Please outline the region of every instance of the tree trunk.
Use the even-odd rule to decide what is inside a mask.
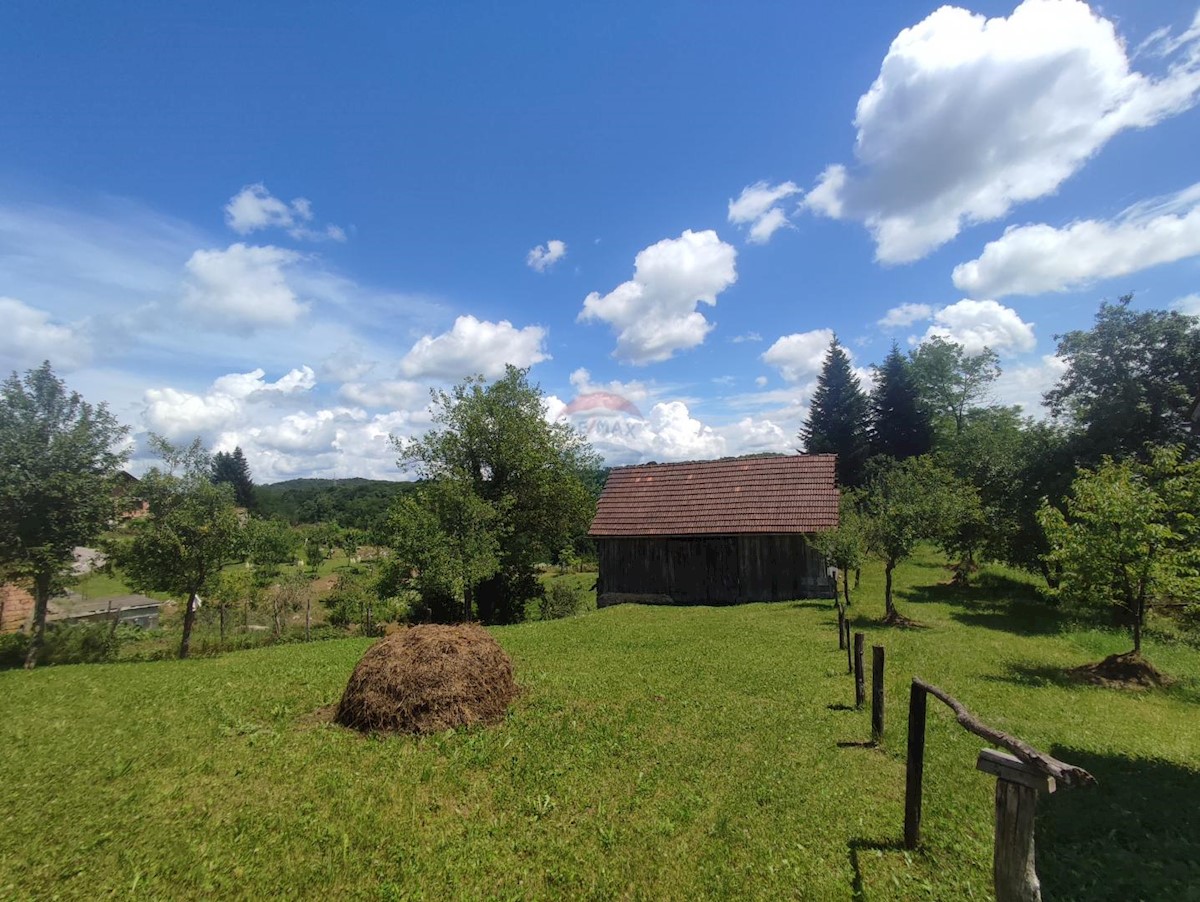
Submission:
[[[897,612],[894,605],[892,588],[893,586],[893,572],[895,565],[894,560],[889,558],[885,567],[885,616],[890,617],[897,616]]]
[[[196,592],[193,591],[188,594],[183,625],[183,631],[180,649],[180,659],[186,659],[189,655],[191,635],[195,619],[195,612]]]
[[[856,591],[860,587],[861,573],[861,567],[857,567],[859,568],[855,568],[855,574],[854,587]]]
[[[1133,629],[1134,647],[1133,652],[1136,656],[1141,654],[1142,640],[1142,630],[1145,613],[1145,605],[1144,588],[1136,600],[1132,609],[1133,613]]]
[[[24,664],[24,669],[31,670],[35,668],[44,642],[45,623],[47,614],[50,591],[50,574],[36,574],[34,584],[35,604],[32,627],[32,638],[29,646]]]
[[[849,570],[843,570],[843,591],[845,600],[845,604],[847,607],[851,605],[851,600],[849,576]]]

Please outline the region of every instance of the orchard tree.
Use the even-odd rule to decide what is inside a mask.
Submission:
[[[456,486],[451,497],[474,517],[484,509],[466,500],[471,495],[494,512],[495,519],[487,529],[498,538],[498,569],[471,589],[480,619],[490,623],[510,623],[524,619],[524,602],[540,592],[534,569],[538,562],[548,560],[564,541],[585,533],[596,505],[585,478],[600,463],[584,436],[567,424],[547,422],[545,401],[539,388],[529,383],[527,370],[508,366],[504,376],[489,384],[482,376],[469,378],[449,391],[433,392],[434,428],[413,442],[393,438],[403,466],[411,466],[422,479]]]
[[[148,516],[132,521],[110,547],[111,555],[135,590],[166,592],[184,600],[184,618],[179,658],[188,657],[198,601],[215,587],[223,566],[244,558],[242,519],[236,508],[232,486],[211,482],[211,460],[197,439],[189,446],[176,446],[155,435],[151,442],[163,459],[166,469],[152,468],[143,479],[139,489],[149,505]]]
[[[875,366],[875,384],[870,396],[871,427],[870,432],[870,453],[900,460],[926,453],[930,450],[932,442],[932,429],[928,413],[921,401],[910,362],[901,352],[895,342],[882,365]]]
[[[252,518],[245,523],[244,548],[248,562],[252,565],[258,586],[266,588],[279,577],[282,566],[294,562],[299,541],[294,530],[281,520]]]
[[[128,433],[102,404],[94,407],[66,388],[47,362],[20,377],[14,372],[0,388],[0,574],[32,582],[34,605],[32,632],[24,667],[35,668],[42,648],[49,599],[61,585],[72,560],[74,547],[91,543],[116,515],[116,477],[129,454],[118,447]]]
[[[844,491],[840,500],[839,523],[838,528],[817,533],[813,541],[814,547],[841,572],[845,605],[851,605],[850,573],[861,568],[867,553],[867,525],[860,511],[861,497],[857,492]]]
[[[239,445],[231,452],[218,452],[213,456],[212,467],[212,479],[214,483],[228,483],[233,486],[235,500],[238,506],[251,510],[255,508],[254,484],[251,477],[249,466]]]
[[[909,622],[896,609],[893,597],[893,571],[898,564],[912,555],[920,541],[939,541],[951,534],[962,520],[963,513],[972,503],[973,488],[957,479],[926,455],[898,462],[882,461],[874,466],[865,491],[863,508],[866,516],[867,548],[885,564],[885,623],[903,625]]]
[[[1061,569],[1061,580],[1051,594],[1081,606],[1100,604],[1111,607],[1132,630],[1134,655],[1140,656],[1146,612],[1153,601],[1164,599],[1195,599],[1200,592],[1200,462],[1184,463],[1180,446],[1150,448],[1150,463],[1105,458],[1096,469],[1081,469],[1072,484],[1065,512],[1046,504],[1039,514],[1051,547],[1048,558]]]
[[[442,479],[428,483],[416,492],[399,498],[390,517],[392,557],[390,564],[411,577],[403,581],[424,599],[431,617],[436,620],[471,621],[473,614],[476,587],[499,572],[502,521],[498,511],[476,495],[465,482]]]
[[[912,374],[919,396],[933,418],[938,435],[961,434],[966,426],[967,414],[972,408],[986,406],[992,385],[1001,373],[998,356],[986,346],[979,354],[967,354],[963,346],[934,335],[922,342],[911,354]]]
[[[868,430],[868,403],[856,374],[852,370],[847,353],[834,335],[824,360],[808,415],[799,435],[805,454],[837,453],[837,479],[840,486],[854,487],[861,485],[864,477],[864,468],[869,451]]]
[[[1192,454],[1200,453],[1200,436],[1189,428],[1189,413],[1200,389],[1200,319],[1174,311],[1153,310],[1138,312],[1131,309],[1132,296],[1127,295],[1114,303],[1102,303],[1092,329],[1072,331],[1058,336],[1057,356],[1068,364],[1057,385],[1044,396],[1053,416],[1068,425],[1075,435],[1078,460],[1091,465],[1106,455],[1120,457],[1134,453],[1146,460],[1146,447],[1152,444],[1181,444]]]

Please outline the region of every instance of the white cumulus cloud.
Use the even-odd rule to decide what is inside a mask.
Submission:
[[[562,240],[552,239],[544,245],[539,245],[530,250],[527,255],[526,262],[528,266],[538,272],[544,272],[566,256],[567,246]]]
[[[933,316],[933,323],[926,332],[922,340],[938,336],[961,345],[968,355],[980,354],[986,347],[998,353],[1028,352],[1034,348],[1036,341],[1032,323],[1025,323],[1016,311],[993,300],[978,300],[965,299],[940,309]]]
[[[956,266],[952,277],[957,288],[976,296],[1028,295],[1082,288],[1098,280],[1120,276],[1200,254],[1200,182],[1176,194],[1131,206],[1111,221],[1079,220],[1059,229],[1042,223],[1008,228],[1001,238],[987,244],[980,258]]]
[[[883,328],[890,328],[907,326],[919,321],[929,319],[933,314],[933,309],[930,305],[917,303],[907,303],[889,309],[884,316],[876,323]]]
[[[302,366],[287,373],[274,382],[267,382],[262,368],[244,373],[230,373],[217,378],[206,392],[199,394],[168,387],[147,389],[144,395],[144,417],[150,428],[170,438],[189,439],[198,435],[207,439],[219,431],[238,425],[246,416],[250,406],[260,402],[271,403],[272,399],[303,394],[316,387],[315,374],[309,366]]]
[[[748,240],[752,243],[766,243],[775,232],[789,223],[787,214],[778,202],[800,193],[801,189],[790,180],[773,186],[764,181],[760,181],[744,188],[736,200],[730,200],[728,206],[728,219],[730,223],[750,226]]]
[[[1171,308],[1187,315],[1196,316],[1200,316],[1200,293],[1193,293],[1180,298],[1172,303]]]
[[[410,379],[429,378],[453,381],[472,374],[481,373],[487,378],[494,378],[502,374],[506,364],[527,367],[548,359],[550,355],[544,350],[545,329],[538,326],[528,326],[517,330],[509,321],[492,322],[479,320],[469,314],[457,318],[451,330],[436,336],[426,335],[416,342],[400,362],[401,374]]]
[[[73,369],[88,362],[92,351],[91,342],[81,325],[58,322],[46,311],[33,307],[13,298],[0,297],[0,366],[0,373],[37,367],[45,360],[50,360],[58,371]]]
[[[230,331],[292,324],[305,314],[309,306],[300,301],[288,282],[286,269],[302,260],[302,256],[294,251],[272,246],[252,246],[236,243],[224,250],[197,250],[185,264],[188,276],[183,301],[184,307],[198,314],[212,325]]]
[[[715,306],[717,296],[736,281],[736,250],[710,230],[699,232],[685,230],[679,238],[663,240],[642,250],[636,257],[634,277],[603,296],[594,291],[585,298],[579,321],[606,321],[617,333],[616,358],[641,365],[668,359],[676,352],[701,345],[712,326],[696,308],[701,303]]]
[[[859,100],[856,112],[855,166],[828,166],[804,203],[818,213],[864,221],[875,239],[877,259],[888,264],[916,260],[955,237],[965,225],[996,220],[1017,204],[1051,194],[1120,131],[1148,127],[1194,106],[1200,93],[1200,39],[1190,32],[1160,46],[1173,51],[1167,73],[1157,78],[1132,70],[1125,46],[1113,23],[1077,0],[1025,0],[1007,17],[990,18],[945,5],[895,38],[870,89]]]
[[[302,197],[286,202],[272,195],[262,182],[243,187],[225,206],[225,216],[227,225],[238,234],[245,235],[258,230],[273,228],[284,229],[292,237],[299,240],[325,240],[344,241],[346,237],[344,230],[337,225],[328,225],[320,229],[314,229],[310,224],[313,219],[311,202]]]
[[[768,350],[761,355],[763,361],[777,369],[787,382],[798,382],[816,375],[821,369],[834,335],[833,330],[826,328],[783,336],[776,340]]]

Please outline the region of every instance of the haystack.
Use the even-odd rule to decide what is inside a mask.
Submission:
[[[511,660],[490,634],[475,624],[447,626],[421,625],[395,632],[369,648],[353,672],[334,717],[338,723],[365,732],[432,733],[463,726],[501,721],[518,690],[514,681]]]

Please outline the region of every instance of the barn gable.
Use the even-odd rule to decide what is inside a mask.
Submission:
[[[599,591],[602,605],[640,596],[686,604],[710,604],[834,596],[834,586],[825,571],[825,563],[805,536],[837,525],[839,496],[834,479],[836,455],[793,455],[665,464],[651,464],[613,469],[608,479],[589,533],[596,541],[600,563]]]

